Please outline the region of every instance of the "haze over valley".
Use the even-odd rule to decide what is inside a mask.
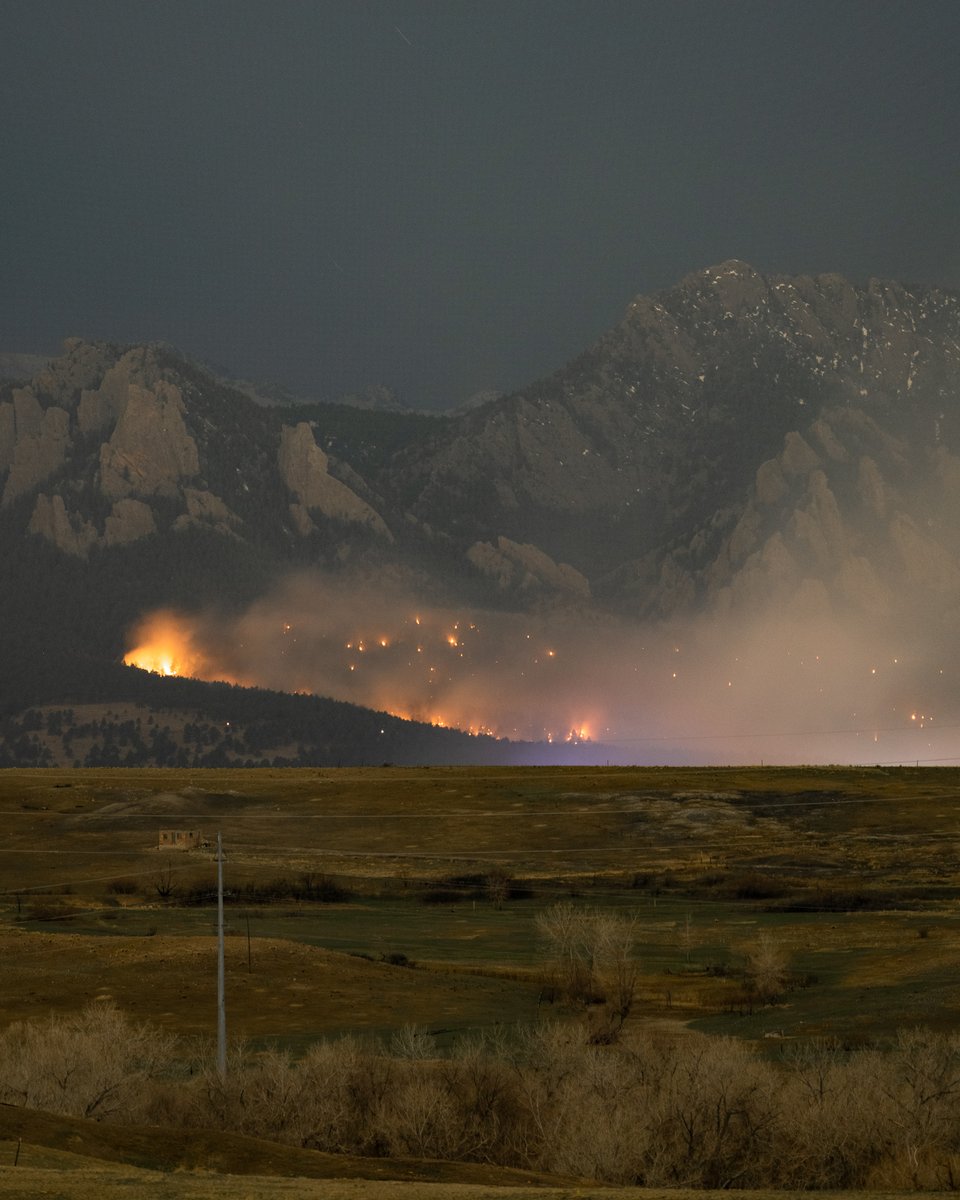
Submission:
[[[328,697],[434,726],[540,744],[532,759],[565,745],[604,762],[937,761],[954,758],[960,724],[953,656],[960,591],[960,305],[952,292],[874,281],[860,288],[837,276],[768,277],[733,259],[630,304],[621,322],[566,366],[521,391],[448,416],[327,404],[265,405],[168,348],[68,341],[62,354],[31,378],[4,383],[0,408],[0,538],[23,586],[4,595],[4,641],[10,664],[8,708],[119,699],[120,660],[159,673]]]

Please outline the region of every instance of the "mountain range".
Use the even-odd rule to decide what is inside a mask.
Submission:
[[[410,604],[522,620],[676,624],[710,614],[768,614],[780,607],[808,619],[830,617],[898,626],[909,612],[952,633],[960,590],[960,303],[953,293],[874,280],[861,287],[835,275],[768,277],[735,259],[691,275],[666,292],[633,300],[620,322],[571,363],[530,386],[455,414],[427,415],[379,405],[261,402],[164,346],[120,346],[69,338],[60,354],[27,378],[0,380],[0,550],[7,565],[0,606],[5,712],[20,721],[25,707],[118,699],[130,671],[119,666],[136,622],[153,609],[220,614],[221,625],[256,605],[285,579],[306,575],[337,593],[410,598]]]

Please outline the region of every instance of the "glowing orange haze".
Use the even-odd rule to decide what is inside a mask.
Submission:
[[[169,610],[159,610],[147,616],[134,630],[132,635],[135,645],[124,657],[124,664],[165,676],[185,676],[234,683],[239,681],[218,669],[195,643],[193,630],[176,614]]]
[[[584,703],[567,699],[568,688],[555,689],[550,704],[543,704],[542,691],[558,683],[556,650],[543,648],[540,638],[501,620],[491,624],[486,642],[477,625],[447,613],[414,609],[411,604],[344,596],[327,587],[318,606],[315,591],[295,595],[294,614],[263,613],[257,605],[242,616],[219,620],[201,615],[162,610],[147,615],[131,633],[125,664],[159,674],[266,687],[294,693],[328,695],[407,718],[474,733],[580,743],[590,740],[596,724]]]
[[[625,761],[837,762],[930,761],[960,757],[960,719],[956,718],[951,666],[934,639],[904,627],[887,634],[863,621],[795,616],[780,607],[754,615],[706,617],[677,626],[644,626],[574,608],[531,614],[501,611],[459,611],[423,606],[421,599],[377,578],[335,582],[306,574],[289,578],[237,615],[153,612],[132,633],[124,662],[152,672],[332,697],[401,716],[475,732],[538,741],[587,741],[624,748]]]

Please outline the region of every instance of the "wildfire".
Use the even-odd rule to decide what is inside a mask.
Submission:
[[[784,624],[779,613],[742,623],[740,617],[641,627],[616,617],[558,608],[530,613],[441,609],[378,580],[336,581],[306,574],[288,579],[241,614],[153,612],[130,635],[125,663],[164,675],[182,675],[335,698],[454,730],[571,746],[621,746],[629,761],[747,761],[762,754],[794,761],[886,761],[954,760],[955,695],[938,646],[905,639],[902,645],[829,619]]]
[[[455,614],[413,610],[357,612],[354,604],[333,609],[338,618],[317,629],[309,612],[272,613],[268,619],[246,618],[232,625],[170,610],[149,613],[131,633],[125,663],[157,674],[267,686],[302,694],[327,694],[404,717],[470,733],[574,744],[591,741],[591,732],[580,718],[564,712],[563,695],[552,682],[549,702],[538,703],[538,674],[559,657],[557,648],[509,619],[482,632],[478,624]]]
[[[214,679],[230,682],[239,682],[215,667],[201,649],[196,645],[190,623],[171,610],[161,610],[147,616],[133,631],[135,646],[123,657],[124,664],[164,676],[185,676],[209,680]]]

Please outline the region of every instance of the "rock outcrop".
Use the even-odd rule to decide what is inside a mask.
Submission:
[[[544,591],[584,599],[590,596],[589,582],[582,574],[568,564],[556,562],[536,546],[528,544],[521,545],[501,536],[495,544],[478,542],[471,546],[467,553],[468,560],[485,575],[493,579],[500,590],[526,592]]]
[[[95,386],[118,354],[115,348],[105,343],[89,342],[75,337],[64,340],[62,353],[34,378],[33,385],[36,390],[51,402],[69,409],[73,407],[81,391]]]
[[[100,489],[110,500],[129,496],[176,496],[182,481],[193,479],[200,472],[197,445],[186,429],[183,418],[184,408],[180,390],[174,384],[158,381],[151,390],[137,383],[128,384],[125,405],[111,437],[100,449]]]
[[[25,387],[0,381],[0,505],[27,529],[76,556],[149,538],[198,558],[212,536],[214,553],[246,562],[250,580],[293,565],[335,569],[347,558],[372,570],[399,569],[424,585],[498,605],[600,604],[637,616],[668,616],[712,606],[827,605],[862,613],[892,612],[910,586],[949,608],[960,597],[960,302],[949,293],[876,282],[859,288],[836,276],[766,276],[734,259],[688,276],[674,288],[632,301],[621,322],[569,365],[523,391],[435,421],[402,413],[312,404],[298,412],[265,408],[161,346],[126,348],[74,340]]]
[[[16,389],[12,405],[6,407],[12,409],[13,418],[0,419],[0,428],[7,432],[0,434],[5,446],[0,445],[0,453],[6,447],[9,470],[0,505],[5,507],[21,496],[27,494],[64,466],[69,442],[69,413],[56,405],[43,409],[30,389]],[[11,423],[13,428],[12,455],[10,451],[10,431]]]
[[[700,576],[701,586],[687,592],[686,602],[749,613],[774,603],[798,607],[801,597],[819,613],[828,609],[876,618],[890,617],[898,607],[943,612],[960,602],[960,559],[954,514],[960,515],[960,460],[943,447],[913,446],[881,429],[869,415],[853,407],[825,412],[805,433],[789,431],[780,455],[762,464],[736,524]],[[931,510],[952,515],[946,522],[933,522],[929,516]],[[827,451],[822,457],[811,449],[815,441]],[[697,573],[687,571],[687,578],[694,585]],[[661,602],[661,611],[674,611],[667,603]]]
[[[786,277],[764,275],[733,259],[689,276],[674,288],[633,301],[622,322],[556,375],[458,418],[404,460],[402,488],[417,519],[435,528],[454,528],[469,543],[491,541],[492,530],[569,562],[594,581],[662,549],[723,509],[737,507],[753,483],[759,464],[776,457],[779,468],[760,479],[763,502],[775,507],[784,496],[784,480],[806,478],[813,466],[840,462],[847,451],[837,428],[819,421],[825,410],[847,407],[891,436],[960,445],[960,300],[950,293],[874,281],[862,289],[834,275]],[[645,573],[655,582],[659,569]]]
[[[40,535],[65,553],[84,558],[97,540],[97,532],[93,525],[85,521],[77,513],[68,513],[62,496],[55,494],[51,496],[41,493],[37,498],[27,529],[28,533]]]
[[[315,513],[334,520],[367,525],[389,541],[391,536],[385,522],[375,510],[347,486],[328,473],[328,455],[317,445],[309,423],[302,422],[293,427],[283,426],[281,433],[278,460],[279,473],[284,483],[297,499],[289,508],[298,532],[305,536],[317,529],[311,515]]]
[[[142,501],[130,498],[116,500],[105,522],[103,544],[107,546],[122,545],[156,533],[157,531],[152,509]]]

